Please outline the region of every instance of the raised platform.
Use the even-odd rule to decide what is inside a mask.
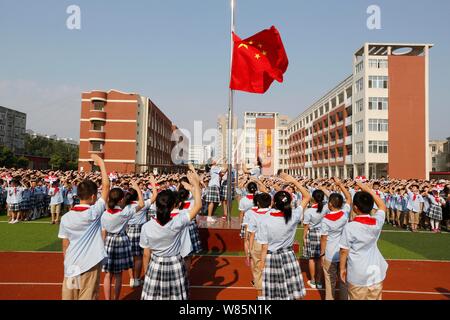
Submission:
[[[230,224],[226,219],[220,218],[214,218],[214,221],[208,222],[206,216],[198,216],[197,221],[199,228],[200,238],[202,242],[204,249],[215,253],[244,251],[244,245],[243,241],[240,237],[240,227],[239,218],[235,217],[232,218]],[[298,242],[294,242],[294,250],[297,254],[299,251],[299,246]]]

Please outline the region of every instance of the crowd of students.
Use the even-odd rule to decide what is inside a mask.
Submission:
[[[227,213],[227,179],[233,179],[231,195],[239,204],[241,231],[245,252],[259,299],[302,299],[306,292],[299,262],[293,249],[294,241],[299,225],[303,225],[303,237],[302,258],[308,260],[309,280],[305,283],[313,289],[326,289],[326,299],[338,299],[336,288],[340,286],[339,299],[381,299],[381,293],[388,266],[377,247],[377,241],[385,224],[415,232],[421,229],[437,233],[449,223],[450,198],[448,181],[387,180],[367,181],[341,180],[337,178],[313,180],[281,173],[276,176],[262,176],[260,167],[249,171],[244,165],[240,174],[226,172],[227,168],[214,162],[208,172],[197,173],[190,164],[188,174],[168,174],[160,175],[107,173],[103,161],[94,154],[93,159],[101,172],[44,172],[29,170],[0,170],[1,200],[8,213],[9,223],[13,224],[50,215],[52,224],[59,224],[59,238],[63,240],[64,268],[63,299],[98,299],[101,273],[105,273],[103,290],[106,299],[120,299],[123,272],[129,272],[131,287],[142,287],[141,299],[189,299],[189,273],[192,255],[202,252],[196,217],[201,211],[212,223],[217,205],[223,205],[225,218]]]

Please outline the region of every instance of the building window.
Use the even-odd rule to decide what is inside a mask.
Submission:
[[[364,109],[364,101],[365,100],[361,99],[357,101],[356,104],[356,112],[362,112]]]
[[[369,131],[374,132],[387,132],[388,130],[388,120],[386,119],[369,119]]]
[[[386,76],[369,76],[369,81],[368,86],[369,88],[382,89],[387,89],[388,87],[388,77]]]
[[[103,143],[101,142],[91,142],[91,151],[98,152],[102,152],[103,150]]]
[[[369,141],[369,153],[378,154],[387,154],[388,152],[388,142],[386,141]]]
[[[98,111],[104,111],[104,102],[100,101],[96,101],[94,102],[94,106],[93,110]]]
[[[364,67],[364,61],[362,61],[358,63],[355,67],[355,73],[361,73],[359,72],[363,71]]]
[[[388,98],[386,97],[370,97],[369,100],[369,110],[378,110],[383,111],[388,110]]]
[[[384,59],[369,59],[369,68],[378,69],[384,69],[388,68],[388,60]]]
[[[361,121],[356,122],[356,134],[359,134],[364,132],[364,124],[363,120],[359,120]]]
[[[432,146],[432,152],[436,152],[436,146]]]
[[[103,123],[101,122],[95,121],[97,122],[93,122],[92,125],[92,130],[97,131],[103,131]]]
[[[357,80],[355,84],[355,91],[358,92],[362,91],[364,88],[364,81],[362,77],[361,79]]]
[[[359,142],[355,144],[356,154],[363,154],[364,152],[364,146],[363,142]]]

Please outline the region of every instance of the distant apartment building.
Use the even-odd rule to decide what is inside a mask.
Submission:
[[[289,118],[276,112],[244,112],[244,122],[242,132],[239,133],[239,138],[237,144],[236,161],[239,165],[245,163],[248,168],[253,168],[257,163],[258,156],[261,160],[263,165],[262,172],[263,175],[272,175],[277,173],[279,169],[288,170],[289,160],[288,128]]]
[[[228,116],[223,115],[219,115],[217,122],[216,148],[216,152],[215,156],[216,160],[220,160],[226,158],[227,158],[228,146]],[[233,131],[232,132],[232,146],[236,146],[237,140],[238,138],[238,134],[236,130],[238,126],[238,122],[237,117],[234,117],[232,124]],[[235,152],[233,149],[233,154]]]
[[[189,162],[200,165],[205,164],[209,162],[213,155],[212,150],[212,146],[210,145],[190,145],[189,152]]]
[[[4,107],[0,106],[0,145],[8,147],[13,153],[18,154],[23,154],[25,146],[25,139],[26,121],[27,117],[25,113]]]
[[[67,144],[75,146],[79,146],[79,142],[74,139],[70,138],[61,138],[56,135],[51,135],[39,133],[33,130],[29,129],[25,132],[29,135],[34,138],[36,137],[40,137],[56,141],[60,141]]]
[[[115,90],[109,91],[94,91],[82,93],[80,129],[80,149],[79,168],[88,171],[92,170],[91,154],[97,154],[104,159],[108,171],[114,171],[130,173],[151,171],[158,168],[177,170],[184,161],[174,161],[187,156],[188,151],[183,148],[188,141],[183,141],[187,137],[177,137],[175,142],[173,135],[176,128],[168,117],[148,98],[135,93],[126,93]],[[172,155],[174,147],[178,145],[177,153]]]
[[[404,179],[418,178],[423,179],[427,178],[431,169],[428,150],[429,122],[428,117],[429,104],[428,73],[430,44],[388,44],[367,43],[353,55],[353,74],[340,83],[289,124],[290,165],[289,170],[292,174],[305,175],[313,178],[334,176],[345,177],[364,176],[374,178],[385,176]]]
[[[448,148],[448,140],[432,140],[429,144],[429,154],[430,158],[429,160],[431,164],[431,172],[443,172],[448,170],[447,162]]]

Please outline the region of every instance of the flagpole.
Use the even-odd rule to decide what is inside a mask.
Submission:
[[[233,147],[233,112],[234,92],[231,88],[229,91],[228,112],[228,149],[227,154],[228,168],[227,191],[227,209],[228,217],[227,215],[228,224],[231,225],[232,201],[232,185],[233,161],[233,157],[232,153]],[[235,8],[236,0],[230,0],[231,10],[231,22],[230,43],[231,47],[230,60],[230,81],[231,79],[232,66],[233,58],[233,48],[234,44],[233,39],[233,32],[235,32]]]

